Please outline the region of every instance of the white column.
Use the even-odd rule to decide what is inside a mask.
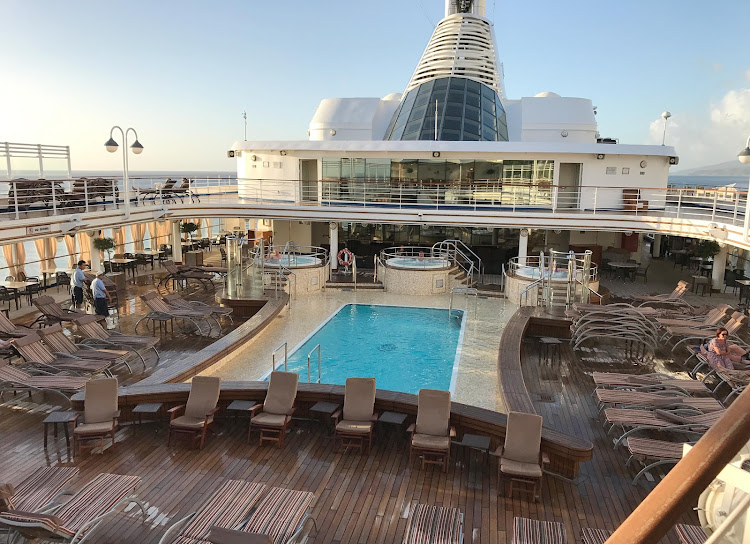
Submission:
[[[660,234],[655,234],[654,239],[652,246],[652,256],[657,258],[660,256],[661,252],[662,235]]]
[[[526,260],[528,248],[528,229],[521,229],[519,239],[519,249],[518,260],[519,266],[526,266]]]
[[[172,246],[172,259],[174,262],[178,262],[182,263],[182,247],[181,243],[180,220],[171,222]]]
[[[94,248],[94,240],[98,237],[95,235],[93,236],[89,236],[90,265],[90,270],[95,274],[104,269],[101,264],[100,254],[99,250]]]
[[[331,271],[337,270],[338,266],[338,223],[334,222],[330,222],[329,225],[330,254],[331,264]]]
[[[728,246],[724,245],[720,249],[719,253],[714,256],[712,274],[712,289],[721,291],[723,289],[724,275],[726,267],[726,263],[728,252]]]

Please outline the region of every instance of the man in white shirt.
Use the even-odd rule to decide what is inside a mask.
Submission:
[[[83,270],[83,268],[86,263],[84,260],[80,260],[77,264],[77,266],[74,271],[72,280],[73,284],[73,299],[76,308],[80,307],[83,301],[83,289],[85,277]]]
[[[104,272],[99,272],[95,280],[92,281],[91,286],[94,302],[95,314],[107,317],[109,314],[107,300],[111,301],[111,297],[107,290],[103,280],[104,276]]]

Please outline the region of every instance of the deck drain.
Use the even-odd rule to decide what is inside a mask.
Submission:
[[[380,351],[385,352],[393,352],[397,350],[397,346],[395,344],[391,343],[386,343],[379,345],[377,349]]]
[[[539,402],[554,403],[555,401],[555,396],[552,394],[548,394],[544,393],[542,394],[537,394],[538,400]]]

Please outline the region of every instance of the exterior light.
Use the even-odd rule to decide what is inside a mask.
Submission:
[[[119,146],[116,141],[115,142],[113,138],[111,138],[104,144],[108,152],[112,153],[116,152]]]
[[[746,148],[741,151],[738,155],[738,159],[741,163],[746,164],[750,163],[750,138],[749,136],[747,143]]]
[[[139,143],[137,139],[136,139],[134,143],[131,145],[131,149],[134,154],[141,154],[143,150],[143,146]]]
[[[596,157],[599,160],[603,160],[605,158],[605,154],[597,154]]]
[[[281,150],[280,153],[281,156],[286,156],[287,154],[288,153],[284,150]]]
[[[433,151],[432,156],[435,158],[439,158],[440,156],[440,152],[438,151]]]
[[[661,116],[664,120],[664,126],[663,137],[662,146],[666,145],[665,144],[665,140],[667,124],[667,120],[673,115],[668,111],[664,111],[661,115]]]

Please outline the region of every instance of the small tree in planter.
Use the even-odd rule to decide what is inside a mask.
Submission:
[[[104,251],[107,253],[108,259],[111,263],[112,255],[112,251],[115,247],[115,242],[113,238],[94,238],[93,245],[96,250]],[[97,271],[91,271],[95,273],[99,271]]]
[[[696,245],[694,252],[694,257],[699,257],[705,260],[713,257],[720,252],[720,246],[718,242],[714,240],[699,240]]]
[[[191,243],[193,240],[193,235],[199,228],[197,224],[190,222],[183,222],[180,226],[180,232],[189,236]]]

